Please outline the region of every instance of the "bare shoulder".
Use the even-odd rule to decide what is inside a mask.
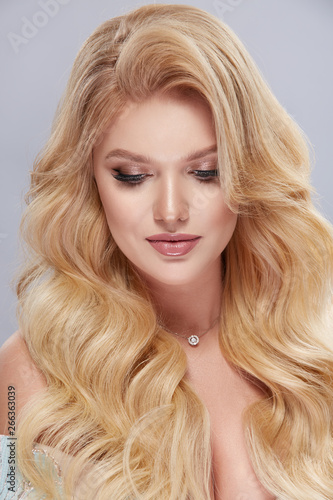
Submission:
[[[26,344],[19,332],[16,332],[4,343],[0,350],[0,434],[8,434],[8,414],[9,410],[8,405],[9,398],[8,393],[10,387],[11,393],[15,393],[15,414],[17,423],[20,411],[24,406],[36,393],[44,390],[46,386],[46,381],[44,376],[36,366],[32,359]],[[13,396],[9,397],[12,401]]]

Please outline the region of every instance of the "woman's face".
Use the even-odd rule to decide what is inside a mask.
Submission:
[[[146,279],[166,284],[189,284],[213,271],[220,272],[221,256],[234,231],[237,216],[228,209],[217,175],[216,139],[210,109],[200,101],[155,95],[151,98],[140,103],[129,102],[122,114],[111,124],[94,150],[94,173],[109,227],[116,244]]]

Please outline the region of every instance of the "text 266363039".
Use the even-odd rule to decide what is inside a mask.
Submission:
[[[11,386],[8,386],[8,433],[11,437],[15,435],[15,387]]]

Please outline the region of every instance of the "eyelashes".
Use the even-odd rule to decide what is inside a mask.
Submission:
[[[117,175],[113,174],[112,174],[115,179],[121,182],[132,184],[137,184],[142,183],[145,178],[149,176],[148,174],[137,174],[135,175],[123,174],[118,171]]]
[[[217,169],[212,169],[214,170],[194,170],[193,173],[195,173],[195,176],[203,180],[213,180],[219,176],[219,173]]]
[[[116,169],[117,174],[111,174],[117,181],[131,185],[134,185],[143,183],[145,179],[151,176],[151,174],[124,174],[117,170]],[[210,182],[215,180],[219,177],[219,173],[217,169],[211,170],[193,170],[191,173],[197,178],[199,182]]]

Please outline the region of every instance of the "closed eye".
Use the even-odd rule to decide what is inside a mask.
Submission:
[[[210,181],[215,180],[219,175],[219,173],[217,169],[213,169],[215,170],[193,170],[193,172],[197,178],[201,181],[207,182]]]
[[[127,183],[130,184],[138,184],[142,182],[149,174],[124,174],[116,170],[117,174],[112,174],[115,179],[121,182]]]

